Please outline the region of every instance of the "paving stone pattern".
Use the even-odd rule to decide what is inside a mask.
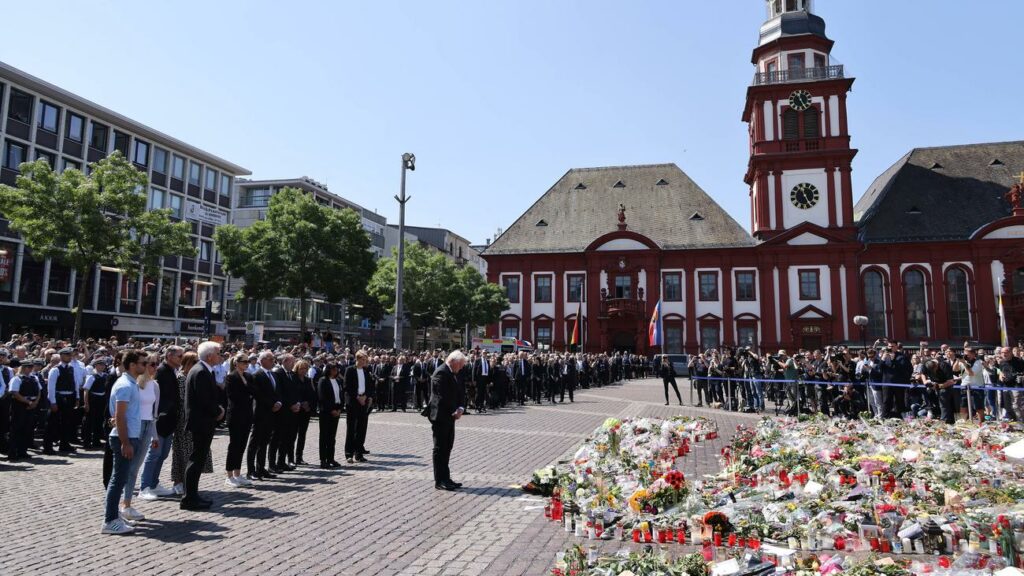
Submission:
[[[697,444],[680,466],[690,480],[718,470],[717,455],[738,424],[757,421],[754,416],[704,408],[664,406],[661,381],[639,380],[616,386],[577,391],[575,403],[519,407],[482,415],[472,414],[458,422],[451,471],[466,488],[451,494],[433,488],[429,423],[414,411],[371,415],[368,434],[369,462],[329,472],[307,466],[244,490],[224,487],[222,471],[228,437],[219,433],[213,444],[216,474],[203,474],[200,491],[215,502],[213,511],[204,513],[180,511],[174,499],[134,503],[147,517],[130,536],[99,535],[103,506],[100,452],[85,452],[69,457],[36,458],[30,463],[0,464],[1,575],[175,574],[544,575],[573,537],[543,517],[543,501],[525,495],[517,488],[534,470],[570,456],[582,440],[608,417],[702,415],[716,419],[722,432],[718,440]],[[317,462],[317,424],[312,422],[305,459]],[[163,485],[169,485],[169,461],[162,475]],[[602,548],[614,550],[623,544],[607,542]],[[339,431],[339,447],[343,446],[344,424]]]

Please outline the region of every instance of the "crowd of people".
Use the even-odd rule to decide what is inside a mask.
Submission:
[[[921,341],[915,350],[905,349],[900,342],[883,339],[861,349],[830,345],[823,350],[801,350],[791,355],[784,350],[759,354],[747,348],[711,350],[690,357],[688,367],[699,406],[707,405],[752,412],[764,412],[767,398],[788,415],[818,412],[838,417],[854,418],[867,411],[878,418],[931,417],[953,423],[962,410],[971,410],[970,418],[1024,420],[1024,346],[998,347],[988,352],[966,343],[958,350],[944,344],[934,348]]]
[[[472,352],[400,352],[364,348],[354,351],[325,346],[323,341],[275,348],[193,341],[181,344],[89,339],[75,344],[28,334],[15,336],[0,349],[0,449],[11,462],[87,450],[104,450],[103,482],[107,494],[103,533],[122,534],[133,532],[133,523],[146,519],[134,503],[178,496],[182,510],[207,510],[213,503],[198,493],[199,475],[215,471],[210,446],[217,429],[223,429],[228,439],[223,468],[225,487],[244,488],[307,465],[306,436],[312,421],[319,427],[318,466],[326,470],[341,468],[335,447],[341,419],[345,419],[344,458],[352,466],[367,461],[366,436],[369,415],[375,411],[405,411],[412,407],[430,419],[434,433],[435,487],[454,491],[462,485],[452,480],[447,465],[454,439],[454,421],[471,412],[484,413],[530,402],[574,402],[574,391],[650,375],[653,369],[647,358],[631,354],[506,353]],[[166,459],[170,458],[170,486],[160,483]]]

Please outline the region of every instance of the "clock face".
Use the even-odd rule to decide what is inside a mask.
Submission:
[[[805,90],[797,90],[792,93],[789,100],[790,104],[790,107],[798,111],[804,111],[811,107],[811,94]]]
[[[817,204],[819,197],[819,191],[814,185],[807,183],[800,183],[793,188],[791,192],[791,201],[793,205],[801,209],[809,209]]]

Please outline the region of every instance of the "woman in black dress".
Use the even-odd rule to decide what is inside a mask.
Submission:
[[[300,406],[299,412],[295,415],[297,427],[296,444],[294,451],[295,460],[293,465],[304,465],[308,463],[303,460],[305,442],[310,420],[317,410],[318,394],[315,383],[309,375],[311,370],[309,362],[304,359],[297,362],[293,368],[298,391]]]
[[[675,392],[680,406],[684,405],[683,404],[681,397],[676,381],[676,372],[673,365],[669,360],[668,356],[663,355],[661,365],[661,375],[663,380],[665,399],[665,405],[669,405],[669,385],[671,385]]]
[[[225,393],[227,397],[229,418],[228,422],[229,442],[227,453],[225,486],[238,487],[253,485],[251,481],[241,475],[240,469],[253,421],[253,398],[251,393],[252,375],[247,372],[249,358],[244,354],[239,354],[232,360],[232,372],[225,377]]]
[[[336,461],[335,454],[338,423],[343,409],[345,393],[345,384],[339,373],[341,368],[334,362],[328,365],[318,383],[319,406],[320,410],[319,421],[319,447],[320,467],[324,469],[331,469],[340,467],[340,463]]]

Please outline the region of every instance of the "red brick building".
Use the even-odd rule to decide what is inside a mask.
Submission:
[[[768,17],[751,59],[756,69],[742,116],[750,134],[750,159],[744,176],[750,192],[750,232],[746,231],[674,164],[570,170],[484,251],[490,281],[505,285],[511,304],[489,336],[514,336],[560,349],[566,348],[578,310],[583,316],[583,347],[590,351],[625,349],[647,352],[647,323],[657,302],[662,301],[666,352],[694,351],[724,345],[813,348],[828,343],[885,337],[909,341],[999,343],[998,299],[1002,292],[1011,336],[1024,334],[1024,205],[1010,190],[1024,175],[1024,142],[1015,142],[914,149],[881,174],[855,204],[850,175],[856,150],[851,149],[846,99],[854,80],[830,60],[833,43],[808,0],[768,0]],[[859,315],[869,318],[863,334],[852,318]]]

